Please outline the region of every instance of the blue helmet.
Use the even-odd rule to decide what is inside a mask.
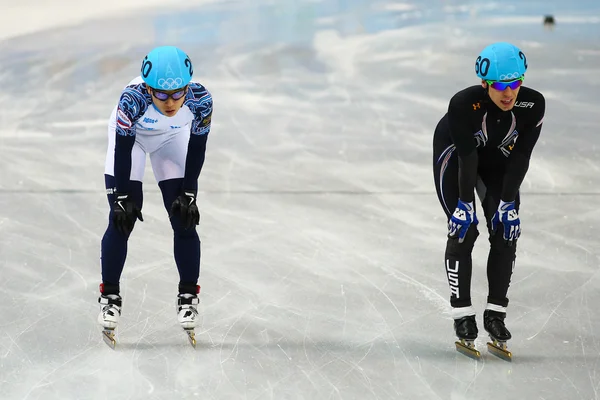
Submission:
[[[192,78],[193,72],[193,67],[190,58],[179,48],[172,46],[162,46],[154,49],[144,58],[141,68],[141,76],[145,83],[152,88],[163,90],[173,90],[182,88],[188,84]]]
[[[498,42],[490,45],[483,49],[475,63],[475,71],[478,77],[484,80],[497,81],[504,81],[517,79],[524,75],[528,67],[526,58],[523,52],[515,46],[506,42]]]

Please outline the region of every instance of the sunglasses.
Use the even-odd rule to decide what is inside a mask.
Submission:
[[[503,91],[508,87],[509,87],[513,90],[514,90],[521,86],[523,82],[524,78],[525,77],[522,77],[515,80],[510,81],[506,82],[500,81],[490,81],[486,80],[486,83],[493,88],[499,91]]]
[[[155,89],[152,90],[152,95],[156,98],[161,101],[166,101],[170,98],[171,98],[176,101],[180,99],[185,96],[187,89],[187,87],[184,88],[171,94],[165,92],[159,91]]]

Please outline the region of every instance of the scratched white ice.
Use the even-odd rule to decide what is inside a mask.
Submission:
[[[132,2],[62,2],[72,9],[27,0],[18,7],[3,4],[0,49],[0,394],[3,400],[110,399],[597,399],[600,382],[599,261],[600,196],[599,127],[600,6],[596,0],[527,2],[339,0],[270,0],[174,2],[136,10]],[[510,295],[508,324],[514,335],[512,365],[486,353],[484,334],[476,341],[484,355],[479,363],[456,353],[447,299],[449,292],[442,264],[446,222],[434,192],[431,165],[432,132],[453,93],[476,82],[472,61],[483,46],[495,40],[512,40],[526,51],[530,67],[526,83],[546,94],[548,116],[523,187],[522,234]],[[123,85],[137,73],[142,56],[154,45],[181,45],[194,59],[196,76],[213,92],[215,108],[206,164],[200,179],[203,324],[198,330],[199,349],[192,349],[177,324],[174,307],[177,281],[168,222],[150,168],[145,179],[144,222],[136,226],[122,282],[124,309],[115,352],[103,344],[96,321],[100,239],[105,229],[108,205],[102,188],[107,119]],[[473,296],[480,317],[487,292],[485,272],[486,241],[482,235],[475,249]],[[558,22],[553,30],[543,29],[542,18],[551,12]]]

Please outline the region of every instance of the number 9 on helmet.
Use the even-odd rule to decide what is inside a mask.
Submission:
[[[528,67],[525,55],[520,49],[512,44],[505,42],[496,42],[484,48],[478,57],[475,63],[475,71],[478,77],[484,80],[493,81],[508,81],[521,78],[525,73]]]
[[[185,87],[191,81],[193,74],[193,66],[191,61],[187,54],[180,49],[174,46],[161,46],[154,49],[148,53],[142,62],[141,69],[141,76],[144,81],[150,88],[170,91]]]

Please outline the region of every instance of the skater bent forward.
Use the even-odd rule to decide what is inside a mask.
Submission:
[[[132,80],[123,90],[118,103],[109,119],[108,140],[105,173],[105,181],[110,209],[108,226],[102,239],[101,250],[102,280],[99,301],[101,309],[98,321],[105,329],[112,330],[117,326],[121,312],[120,280],[127,253],[127,242],[137,220],[143,221],[142,212],[142,180],[148,153],[172,227],[174,247],[174,259],[180,276],[177,298],[178,320],[184,329],[192,329],[196,322],[199,287],[197,283],[199,277],[200,259],[200,241],[196,229],[199,222],[199,213],[196,201],[199,174],[204,163],[207,139],[210,129],[213,104],[211,95],[203,85],[192,81],[193,69],[191,59],[180,49],[171,45],[154,48],[141,62],[141,76]]]
[[[489,290],[483,319],[484,327],[494,340],[504,342],[512,337],[504,323],[508,304],[507,294],[515,262],[517,242],[522,230],[518,213],[520,202],[519,189],[528,169],[531,155],[541,132],[546,100],[541,93],[522,85],[528,65],[526,55],[513,44],[501,42],[486,47],[475,61],[475,71],[482,83],[457,92],[450,100],[448,110],[436,127],[433,142],[433,161],[435,185],[439,201],[448,219],[448,235],[445,253],[445,268],[450,287],[452,312],[456,334],[461,339],[474,340],[478,333],[471,296],[472,252],[477,237],[479,219],[485,220],[490,245],[487,267]],[[476,190],[484,212],[479,215],[474,199]]]

